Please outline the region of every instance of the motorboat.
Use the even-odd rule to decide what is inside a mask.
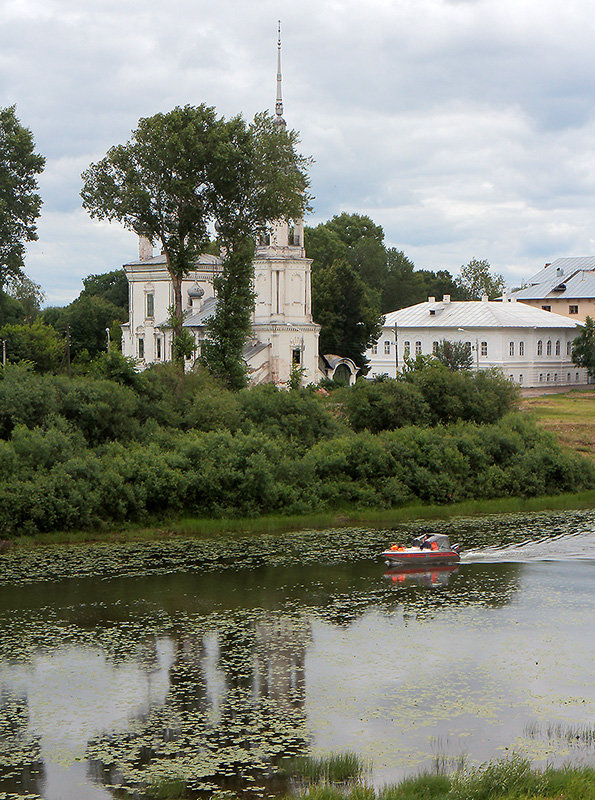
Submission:
[[[388,567],[416,567],[453,564],[460,562],[459,548],[457,544],[451,546],[449,538],[446,534],[425,534],[425,535],[414,538],[410,547],[405,547],[399,544],[393,544],[381,554]]]

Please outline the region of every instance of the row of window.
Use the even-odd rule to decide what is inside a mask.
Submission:
[[[143,336],[138,338],[137,348],[138,358],[143,360],[145,356],[145,344]],[[155,337],[155,356],[157,360],[161,360],[162,356],[162,337]]]
[[[404,340],[403,351],[404,358],[409,358],[411,354],[411,343]],[[480,354],[485,358],[488,354],[488,344],[485,340],[480,343]],[[509,341],[509,357],[515,357],[516,351],[516,343],[513,341]],[[523,340],[518,343],[518,355],[522,358],[525,354],[525,344]],[[384,340],[384,354],[388,356],[391,352],[391,340]],[[553,344],[551,340],[547,340],[546,345],[546,356],[551,356],[552,352]],[[543,340],[538,340],[537,345],[537,356],[543,356]],[[420,355],[422,352],[422,345],[421,341],[415,341],[415,355]],[[555,355],[560,357],[561,351],[561,344],[560,340],[556,340],[555,345]],[[566,355],[571,357],[572,349],[572,341],[566,342]],[[374,344],[371,349],[372,354],[376,355],[378,352],[378,345]],[[433,353],[437,353],[439,342],[433,341]],[[470,342],[466,342],[470,353],[472,348]]]
[[[568,310],[569,315],[577,315],[579,312],[579,306],[577,305],[569,305],[569,312]],[[551,305],[542,305],[542,309],[551,312]]]

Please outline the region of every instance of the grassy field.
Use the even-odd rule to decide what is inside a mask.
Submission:
[[[521,408],[534,413],[540,426],[554,434],[562,446],[583,454],[595,460],[595,391],[572,391],[567,393],[536,396],[526,398],[522,401]]]

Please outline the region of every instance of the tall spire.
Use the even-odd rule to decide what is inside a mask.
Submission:
[[[281,61],[281,42],[280,19],[278,25],[277,59],[277,89],[275,110],[276,114],[275,123],[280,126],[285,127],[286,125],[283,115],[282,86]]]

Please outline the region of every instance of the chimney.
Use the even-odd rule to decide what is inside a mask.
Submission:
[[[508,302],[509,300],[508,294],[505,290],[502,295],[502,302]]]
[[[550,266],[551,264],[551,262],[547,262],[549,263],[545,263],[544,268],[546,268]]]
[[[450,296],[449,294],[445,294],[444,296],[443,294],[443,301],[441,301],[445,304],[449,304],[450,302]]]
[[[510,301],[512,303],[516,303],[517,301],[517,300],[516,296],[511,296]]]
[[[432,304],[435,303],[435,297],[433,296],[429,296],[428,299],[428,303]]]
[[[151,243],[148,238],[141,236],[139,238],[139,260],[144,261],[149,260],[153,258],[153,247]]]
[[[486,295],[484,295],[481,297],[481,301],[487,303],[489,301],[489,297]]]

